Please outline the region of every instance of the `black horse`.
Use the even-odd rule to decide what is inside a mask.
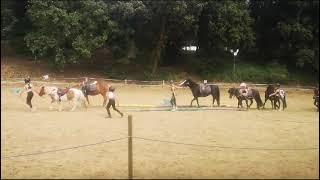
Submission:
[[[275,86],[271,85],[269,85],[268,84],[267,89],[265,92],[265,102],[263,106],[264,108],[265,106],[265,104],[268,99],[271,101],[272,108],[275,109],[280,109],[280,100],[282,103],[282,109],[285,110],[283,109],[287,108],[286,97],[286,92],[284,90],[280,89],[276,90]],[[281,91],[282,95],[280,93]]]
[[[263,105],[263,108],[265,108],[265,105],[268,100],[272,101],[271,102],[272,109],[279,109],[280,107],[280,98],[279,100],[278,96],[271,96],[271,97],[269,96],[275,92],[275,87],[272,85],[268,85],[266,90],[265,93],[265,101]]]
[[[238,109],[240,105],[242,108],[242,101],[245,100],[246,102],[247,108],[250,108],[253,102],[253,100],[254,98],[257,104],[257,109],[261,109],[259,108],[263,106],[263,104],[260,95],[259,91],[255,89],[249,89],[247,94],[249,94],[246,96],[242,95],[239,88],[233,88],[235,87],[228,89],[229,97],[229,98],[233,98],[231,97],[234,96],[238,99]],[[248,105],[248,100],[250,100],[250,105]]]
[[[313,98],[314,100],[314,104],[317,108],[317,111],[319,111],[319,89],[317,88],[314,89],[314,94]]]
[[[212,95],[213,99],[212,107],[214,104],[216,99],[217,101],[218,106],[220,106],[220,91],[218,86],[216,85],[206,85],[202,84],[200,85],[194,82],[190,79],[186,79],[179,85],[182,86],[186,86],[190,88],[194,97],[191,101],[190,107],[191,106],[192,106],[193,101],[196,100],[199,108],[198,96],[199,97],[207,97],[208,95]]]

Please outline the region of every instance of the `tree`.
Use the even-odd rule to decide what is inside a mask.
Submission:
[[[151,54],[152,64],[152,74],[156,73],[158,66],[164,53],[165,48],[171,42],[182,42],[184,36],[186,32],[194,31],[194,26],[197,22],[199,10],[202,7],[195,5],[195,1],[166,1],[162,0],[158,1],[147,1],[143,1],[148,11],[147,12],[150,18],[148,22],[149,31],[151,32],[151,43],[153,48]]]
[[[236,49],[234,48],[239,48],[243,49],[248,48],[253,46],[255,38],[253,30],[252,31],[253,20],[250,16],[247,5],[244,1],[210,1],[205,3],[201,15],[199,36],[200,50],[202,47],[209,51],[209,48],[213,48],[221,52],[225,47]]]
[[[315,66],[317,59],[317,55],[319,51],[318,41],[319,33],[318,26],[319,28],[319,21],[318,17],[319,11],[319,1],[290,1],[268,0],[263,1],[250,1],[250,8],[252,17],[255,19],[255,30],[257,34],[257,46],[265,59],[266,60],[278,59],[283,63],[292,66],[303,67],[309,64],[313,64],[315,69],[319,68]]]
[[[8,35],[12,30],[13,27],[17,21],[17,19],[15,15],[14,16],[13,1],[6,0],[2,0],[1,3],[1,39],[7,39]]]
[[[102,46],[106,43],[112,30],[115,25],[110,19],[106,4],[102,1],[92,1],[88,0],[80,1],[62,1],[40,0],[31,0],[28,9],[27,14],[33,25],[33,30],[26,35],[25,40],[29,48],[35,56],[42,56],[53,57],[53,62],[59,69],[63,68],[66,63],[78,63],[81,58],[89,59],[93,50]]]

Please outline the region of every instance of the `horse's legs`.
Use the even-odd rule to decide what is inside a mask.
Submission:
[[[247,109],[251,107],[248,105],[248,100],[246,98],[245,100],[247,108]]]
[[[275,110],[280,108],[280,100],[279,99],[275,99],[274,101],[273,99],[274,108]]]
[[[73,102],[73,106],[71,110],[69,111],[74,111],[76,108],[78,104],[78,101],[75,99],[73,99],[72,102]]]
[[[242,108],[242,99],[241,101],[238,97],[238,104],[237,108],[239,108],[240,104]]]
[[[85,100],[82,100],[82,103],[86,110],[87,110],[88,107]]]
[[[103,107],[107,106],[106,105],[107,99],[106,93],[104,94],[102,94],[104,100],[103,103]]]
[[[53,105],[54,101],[52,100],[50,105],[49,108],[50,112],[53,108]]]
[[[199,108],[200,108],[198,100],[198,98],[196,98],[197,103],[198,107]]]
[[[284,96],[283,98],[281,98],[283,105],[283,111],[286,107],[287,109],[286,99]]]
[[[249,109],[253,103],[253,99],[250,99],[250,102]]]
[[[265,98],[265,101],[263,105],[263,110],[265,107],[265,105],[268,99],[269,98]]]
[[[85,97],[88,103],[88,105],[90,105],[88,97],[88,95],[85,95]]]
[[[213,100],[211,108],[212,107],[214,106],[215,99],[213,96]]]
[[[192,105],[193,101],[197,98],[194,97],[191,101],[190,107],[192,107]]]
[[[62,110],[62,103],[60,102],[58,102],[59,108],[59,112],[63,111]]]

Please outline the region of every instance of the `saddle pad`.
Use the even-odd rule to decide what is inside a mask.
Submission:
[[[97,89],[97,85],[95,84],[89,84],[85,86],[86,90],[89,91],[95,91]]]
[[[211,89],[209,85],[201,84],[200,83],[199,89],[200,87],[200,91],[201,95],[203,93],[210,93]]]
[[[249,91],[248,89],[247,97],[252,98],[253,98],[253,94],[251,88]]]

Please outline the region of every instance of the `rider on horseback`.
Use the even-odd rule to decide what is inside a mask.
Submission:
[[[287,107],[286,100],[286,94],[284,90],[280,89],[280,85],[278,82],[275,86],[275,92],[269,95],[269,97],[275,96],[282,100],[283,104],[283,109]],[[280,107],[280,103],[279,101],[279,105]]]
[[[280,85],[278,82],[275,87],[275,92],[269,95],[269,97],[275,96],[273,95],[280,96],[282,98],[284,98],[285,94],[285,92],[284,91],[280,89]]]
[[[239,91],[242,95],[246,97],[248,94],[248,88],[246,84],[247,83],[242,82],[240,85],[240,90]]]

